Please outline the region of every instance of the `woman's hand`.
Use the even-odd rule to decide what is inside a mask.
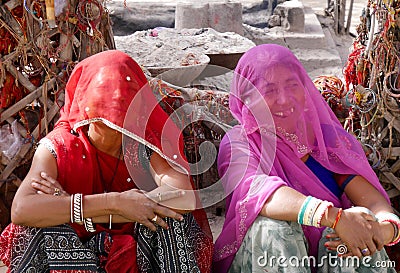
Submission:
[[[63,189],[60,183],[55,179],[50,176],[46,173],[45,172],[41,172],[40,174],[41,178],[40,179],[34,178],[31,179],[31,186],[36,190],[38,194],[51,194],[57,196],[69,196],[69,194],[65,191]]]
[[[387,244],[391,242],[393,238],[394,229],[392,224],[388,222],[384,222],[380,223],[375,221],[371,221],[370,224],[372,225],[373,233],[373,240],[376,246],[376,249],[379,251]],[[325,245],[329,250],[333,250],[337,251],[337,248],[339,245],[344,243],[336,233],[332,233],[327,235],[327,239],[330,239],[331,241],[326,242]],[[374,254],[370,249],[367,253],[361,253],[365,256],[369,256]],[[348,254],[343,255],[344,257],[348,256],[352,256],[351,252],[346,253]]]
[[[158,204],[151,199],[157,200],[158,196],[157,195],[148,197],[144,192],[137,189],[133,189],[120,193],[116,205],[114,206],[117,210],[118,214],[133,222],[137,222],[144,225],[150,229],[156,232],[156,224],[167,230],[169,227],[163,218],[168,217],[173,218],[180,221],[183,220],[183,216],[168,208]],[[182,191],[175,191],[168,193],[163,192],[163,200],[176,198],[182,195]]]
[[[352,253],[347,250],[347,252],[345,253],[341,252],[344,250],[342,249],[337,249],[341,247],[339,246],[344,244],[344,243],[337,234],[338,233],[330,233],[326,235],[327,242],[325,242],[324,246],[329,250],[336,251],[341,257],[345,257],[352,256]]]
[[[146,192],[142,191],[144,194],[155,202],[161,205],[163,201],[166,201],[181,197],[185,195],[185,191],[181,190],[172,190],[167,188],[169,187],[165,187],[161,186],[150,192]]]
[[[374,217],[369,214],[364,212],[343,210],[342,216],[337,224],[335,229],[336,233],[336,237],[331,237],[334,238],[340,237],[340,241],[334,241],[329,243],[328,246],[333,249],[336,249],[339,244],[345,243],[351,256],[356,256],[361,257],[367,255],[373,255],[377,249],[381,249],[383,247],[382,242],[382,238],[378,235],[379,223],[375,221]],[[363,253],[360,251],[367,248],[369,252]]]

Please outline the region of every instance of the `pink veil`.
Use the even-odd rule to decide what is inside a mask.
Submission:
[[[226,272],[229,268],[246,232],[258,215],[265,202],[277,188],[286,184],[304,194],[333,202],[335,206],[346,207],[351,205],[345,194],[339,199],[307,168],[300,158],[308,153],[327,169],[338,174],[354,174],[363,176],[389,200],[376,175],[370,166],[361,145],[356,138],[345,131],[317,89],[299,61],[288,48],[277,45],[265,44],[254,47],[244,54],[236,67],[230,95],[230,109],[233,115],[240,123],[227,133],[221,143],[218,158],[218,168],[227,196],[226,218],[221,234],[215,243],[214,262],[214,272]],[[296,124],[296,129],[288,132],[284,126],[274,127],[275,121],[269,110],[261,93],[266,83],[268,75],[278,65],[285,66],[301,81],[305,95],[303,110],[299,115],[292,115],[287,118],[296,118],[286,122]],[[316,256],[319,239],[323,230],[312,227],[303,227],[309,246],[309,254]]]

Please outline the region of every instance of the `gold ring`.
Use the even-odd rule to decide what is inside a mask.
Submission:
[[[155,223],[157,221],[158,217],[158,215],[154,215],[156,216],[150,220]]]
[[[162,201],[162,196],[160,192],[157,194],[157,195],[160,202]]]
[[[54,194],[52,195],[56,196],[60,196],[61,192],[60,193],[60,189],[56,188],[54,190]]]

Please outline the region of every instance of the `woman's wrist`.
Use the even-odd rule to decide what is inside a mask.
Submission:
[[[393,240],[395,236],[395,228],[393,223],[389,222],[381,222],[379,224],[381,228],[384,239],[384,243],[385,245],[390,244]]]
[[[302,225],[313,226],[319,228],[321,227],[322,221],[329,208],[334,206],[332,202],[326,201],[316,198],[312,196],[307,196],[303,202],[299,210],[297,217],[297,222]]]
[[[400,218],[396,215],[394,213],[388,212],[381,212],[376,215],[379,223],[389,223],[391,224],[393,229],[392,236],[389,243],[387,245],[389,246],[394,245],[400,242]]]
[[[325,214],[321,221],[321,225],[324,226],[328,227],[332,227],[338,214],[339,210],[339,208],[334,207],[330,207]]]
[[[119,206],[117,206],[118,202],[118,201],[120,198],[121,193],[117,192],[107,192],[109,193],[104,193],[105,203],[105,214],[108,215],[112,215],[119,214]]]

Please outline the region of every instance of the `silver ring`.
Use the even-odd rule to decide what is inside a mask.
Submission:
[[[60,189],[56,188],[54,188],[54,192],[53,195],[56,196],[60,196],[61,194]]]
[[[162,194],[159,192],[157,195],[160,202],[162,201]]]
[[[150,220],[155,223],[157,221],[158,217],[158,215],[154,215],[156,216]]]
[[[369,251],[369,249],[367,248],[365,248],[361,250],[361,253],[364,255],[368,253]]]

